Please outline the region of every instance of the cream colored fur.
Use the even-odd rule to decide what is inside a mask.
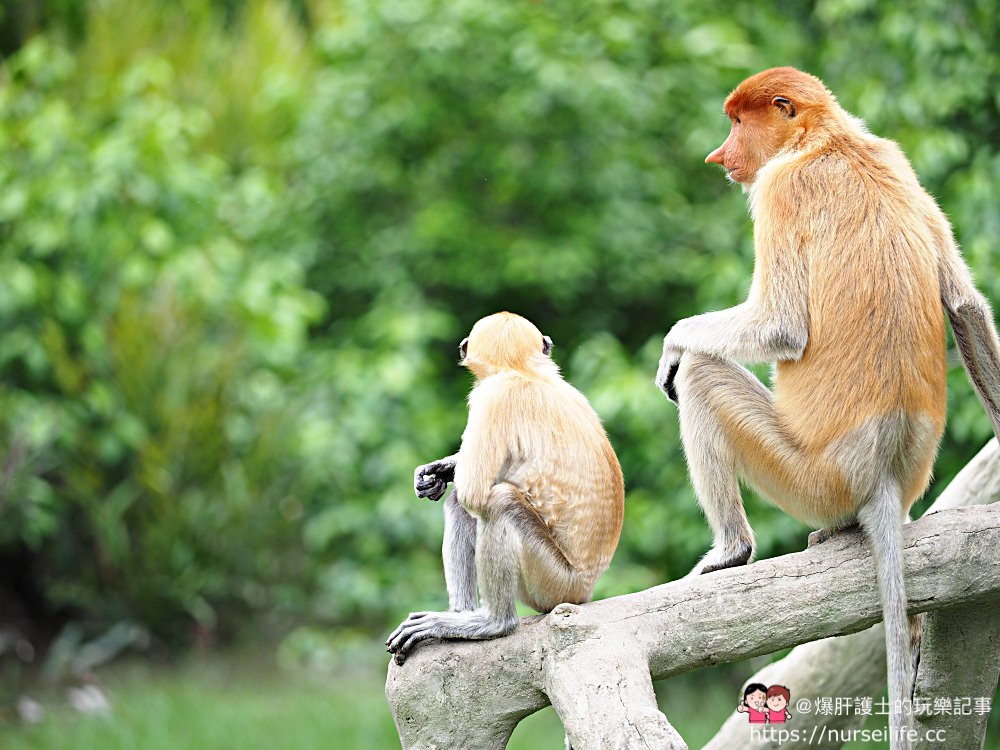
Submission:
[[[412,613],[389,638],[386,644],[400,662],[420,641],[432,638],[491,638],[510,632],[517,624],[515,597],[544,613],[562,602],[581,603],[589,600],[595,583],[610,562],[619,539],[623,518],[624,486],[620,466],[598,417],[583,395],[564,381],[548,353],[549,343],[532,323],[512,313],[498,313],[477,322],[467,340],[463,362],[477,378],[469,399],[469,417],[458,454],[418,468],[414,479],[419,495],[437,497],[445,485],[433,476],[454,470],[454,494],[447,500],[444,560],[451,612]]]

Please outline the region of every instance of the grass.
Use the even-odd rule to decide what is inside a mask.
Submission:
[[[383,694],[384,664],[344,666],[321,677],[281,669],[260,658],[215,657],[167,668],[137,661],[105,670],[101,678],[114,706],[108,717],[80,717],[64,707],[56,694],[48,696],[49,717],[39,726],[0,725],[0,747],[4,750],[272,750],[279,747],[283,750],[387,750],[401,747]],[[729,714],[745,664],[712,671],[680,676],[657,686],[662,708],[693,749],[703,746]],[[550,707],[522,721],[510,741],[509,750],[557,750],[562,747],[562,727]],[[986,745],[987,750],[1000,750],[995,711]],[[855,743],[844,747],[850,750],[875,750],[884,745]]]
[[[191,662],[177,668],[158,668],[136,663],[108,671],[103,681],[114,707],[109,717],[81,717],[59,708],[39,727],[0,728],[0,748],[6,750],[252,750],[336,748],[399,748],[399,744],[382,691],[381,676],[369,670],[355,671],[349,668],[322,681],[300,675],[290,675],[276,668],[216,658],[204,663]]]

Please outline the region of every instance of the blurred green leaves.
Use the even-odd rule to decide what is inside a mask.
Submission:
[[[481,315],[508,308],[528,316],[556,341],[556,359],[602,414],[625,470],[629,491],[622,547],[597,593],[606,596],[651,585],[687,571],[710,536],[688,485],[673,411],[651,383],[662,336],[676,319],[741,301],[752,270],[752,241],[744,198],[701,161],[726,135],[723,97],[744,76],[768,65],[795,64],[818,73],[875,132],[899,140],[950,215],[983,289],[1000,301],[994,185],[998,184],[996,9],[989,4],[831,2],[737,5],[710,2],[501,3],[458,1],[252,0],[234,13],[228,3],[114,2],[84,4],[85,34],[67,34],[60,16],[2,65],[0,94],[0,552],[29,549],[38,566],[19,572],[49,602],[92,620],[135,619],[165,638],[184,639],[192,625],[225,633],[249,617],[282,631],[299,622],[382,628],[409,609],[441,606],[440,507],[412,497],[412,468],[456,449],[464,423],[468,375],[456,366],[455,345]],[[949,477],[989,435],[989,425],[963,376],[952,377],[952,417],[937,473]],[[751,500],[762,556],[802,546],[806,530]]]

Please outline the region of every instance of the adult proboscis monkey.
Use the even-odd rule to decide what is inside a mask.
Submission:
[[[681,320],[666,334],[656,382],[678,406],[682,440],[696,494],[714,532],[714,546],[695,570],[703,573],[748,562],[755,542],[743,508],[738,483],[742,479],[787,513],[813,526],[834,529],[859,523],[873,551],[885,621],[893,750],[909,748],[909,722],[900,707],[912,684],[900,531],[911,505],[925,491],[946,419],[946,339],[943,306],[974,387],[1000,435],[1000,349],[989,306],[973,284],[944,214],[918,181],[907,159],[894,143],[872,135],[862,122],[845,111],[819,79],[792,68],[773,68],[746,79],[726,99],[725,112],[732,124],[728,139],[705,160],[724,166],[729,179],[744,186],[754,221],[755,267],[748,299],[736,307]],[[771,391],[738,363],[777,363]]]

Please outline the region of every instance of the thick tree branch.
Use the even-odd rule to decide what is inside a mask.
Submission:
[[[881,618],[872,562],[858,534],[846,534],[801,552],[582,606],[563,605],[548,615],[524,619],[515,634],[494,641],[432,643],[419,648],[402,667],[390,663],[386,691],[404,747],[408,750],[461,747],[502,749],[519,720],[553,702],[578,750],[602,747],[684,747],[657,709],[643,671],[658,679],[708,665],[736,661],[799,644],[867,628]],[[1000,506],[938,512],[908,525],[904,533],[906,575],[911,611],[927,611],[991,600],[1000,596],[1000,558],[994,553],[1000,540]]]
[[[920,667],[917,674],[914,702],[923,702],[925,709],[916,708],[916,726],[923,738],[915,744],[916,750],[925,750],[933,747],[982,748],[990,712],[960,705],[957,712],[934,711],[934,700],[971,699],[994,696],[1000,674],[1000,600],[983,605],[967,605],[929,613],[925,624]]]

